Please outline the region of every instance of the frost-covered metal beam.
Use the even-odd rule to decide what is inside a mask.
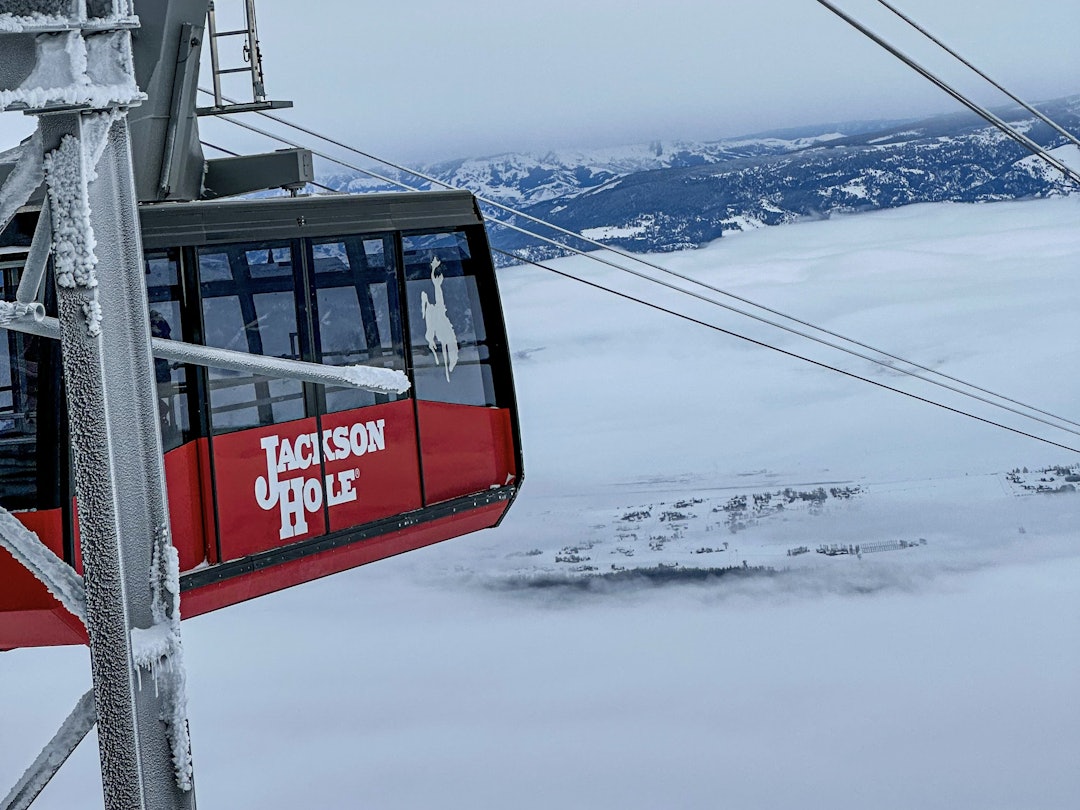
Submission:
[[[68,611],[86,625],[86,608],[84,579],[69,565],[63,561],[39,539],[37,535],[26,527],[8,511],[0,506],[0,547],[4,548],[20,563],[31,572]]]
[[[27,810],[63,764],[87,735],[97,721],[93,690],[89,690],[79,701],[74,709],[57,732],[5,798],[0,803],[0,810]]]
[[[249,373],[260,373],[272,377],[294,379],[318,384],[348,386],[379,393],[403,393],[411,387],[408,378],[402,371],[361,365],[334,366],[282,358],[270,357],[152,337],[151,346],[154,357],[171,361]],[[6,321],[4,302],[0,302],[0,327],[57,340],[60,336],[59,322],[56,318],[41,316],[38,309],[17,313],[13,310]]]
[[[16,294],[16,302],[23,304],[28,304],[43,301],[45,279],[47,275],[48,258],[51,251],[53,234],[49,209],[46,205],[40,213],[30,247],[20,279]]]
[[[51,221],[57,304],[84,569],[85,608],[106,810],[194,810],[193,771],[188,735],[176,581],[162,455],[127,110],[146,98],[136,83],[132,58],[133,0],[0,0],[0,108],[38,115],[38,133],[25,145],[0,194],[0,216],[22,203],[44,178]],[[34,321],[43,316],[39,303],[42,231],[31,275],[15,302],[0,307],[0,318]],[[140,631],[162,633],[168,644],[139,644]],[[143,671],[153,675],[153,684],[143,684]]]
[[[402,371],[361,365],[333,366],[239,352],[156,338],[152,338],[151,345],[155,357],[180,362],[250,373],[261,373],[267,376],[296,379],[319,384],[344,385],[379,393],[403,393],[411,387],[408,378]]]
[[[106,810],[193,810],[194,802],[181,664],[146,685],[134,651],[130,631],[156,625],[152,596],[160,571],[152,562],[169,533],[143,268],[128,135],[124,117],[110,112],[73,112],[42,116],[40,123],[44,137],[46,179],[53,222],[56,289],[80,525],[93,679],[99,718],[98,732]],[[172,649],[180,647],[177,634]]]

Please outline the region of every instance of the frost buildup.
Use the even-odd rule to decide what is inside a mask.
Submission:
[[[410,384],[406,375],[399,370],[378,368],[362,365],[339,366],[335,369],[354,386],[370,391],[403,393],[409,389]]]
[[[90,219],[88,184],[97,178],[93,165],[84,165],[84,151],[78,138],[68,135],[63,138],[59,147],[45,156],[44,164],[53,226],[53,252],[57,285],[72,289],[80,287],[93,291],[91,300],[83,305],[82,310],[90,337],[99,336],[101,329],[101,310],[96,294],[97,281],[95,268],[98,260],[95,254],[96,241]]]
[[[103,108],[145,100],[146,96],[139,90],[130,67],[130,55],[125,32],[115,32],[84,37],[80,31],[70,31],[62,34],[43,34],[36,37],[37,57],[36,67],[18,88],[0,91],[0,109],[15,105],[36,109],[52,105],[86,105],[93,108]]]
[[[42,138],[40,128],[20,150],[14,167],[0,187],[0,229],[5,228],[18,209],[28,201],[34,192],[41,184],[44,179],[42,156]]]
[[[29,318],[39,323],[45,319],[45,311],[43,305],[36,303],[24,303],[0,301],[0,327],[9,324],[13,321]]]
[[[38,537],[7,510],[0,508],[0,547],[4,548],[21,564],[34,575],[65,608],[85,625],[86,621],[85,588],[83,580],[72,567],[58,558]]]
[[[44,14],[31,9],[36,4],[25,3],[21,14],[17,11],[11,11],[0,14],[0,33],[21,33],[28,29],[50,26],[63,26],[67,21],[66,16]]]
[[[186,678],[180,634],[180,578],[178,553],[170,541],[166,527],[161,527],[155,540],[151,584],[153,625],[148,628],[134,628],[131,632],[132,660],[139,673],[139,688],[142,688],[141,671],[146,670],[151,674],[157,694],[164,696],[164,715],[161,719],[165,723],[171,747],[177,787],[189,792],[193,785],[193,773],[187,717]]]

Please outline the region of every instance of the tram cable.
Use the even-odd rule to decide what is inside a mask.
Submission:
[[[1059,448],[1080,453],[1080,447],[1073,447],[972,413],[961,409],[858,374],[725,328],[629,294],[557,269],[541,262],[522,257],[494,247],[493,252],[514,258],[562,277],[639,304],[661,312],[781,354],[877,387],[994,427]]]
[[[973,391],[980,391],[1002,401],[996,402],[986,397],[896,365],[733,306],[557,241],[511,223],[492,217],[488,222],[504,227],[674,291],[733,312],[740,315],[896,372],[1064,432],[1080,436],[1079,423],[945,374],[822,328],[724,291],[618,250],[614,252],[684,280],[734,298],[852,344],[862,346],[897,361],[956,382]],[[356,165],[318,150],[311,150],[313,154],[344,167],[370,176],[380,181],[411,191],[417,190],[404,182]],[[232,124],[293,147],[301,148],[301,144],[247,123],[228,118]],[[375,160],[380,159],[297,125],[296,129]],[[449,184],[386,161],[380,161],[390,166],[447,188],[455,188]],[[605,249],[609,247],[584,237],[578,237]],[[269,115],[273,119],[292,127],[288,121]],[[496,203],[499,207],[517,214],[512,208]],[[1035,414],[1041,414],[1063,424],[1058,424]],[[1026,410],[1020,410],[1003,402],[1010,402]],[[574,232],[550,226],[574,236]],[[549,224],[532,217],[522,215],[543,224]],[[527,261],[524,257],[514,256],[518,260]]]
[[[956,100],[994,126],[1007,136],[1018,143],[1065,176],[1068,180],[1080,186],[1080,173],[1070,167],[1050,154],[1037,143],[1022,133],[1012,128],[1001,118],[969,98],[909,56],[904,53],[828,0],[816,0],[820,4],[934,84]]]
[[[1063,423],[1080,428],[1080,423],[929,367],[759,303],[687,275],[679,273],[628,251],[601,242],[480,195],[476,195],[481,202],[602,250],[765,312],[926,373]],[[264,117],[357,155],[447,189],[456,189],[453,185],[422,172],[353,147],[339,140],[265,111],[257,111]],[[845,352],[850,350],[737,308],[681,290],[688,294],[776,328]],[[491,217],[489,221],[576,254],[584,256],[631,273],[628,269],[567,245],[498,219]],[[337,164],[407,190],[417,190],[410,185],[319,152],[313,153]],[[855,356],[893,371],[898,371],[956,392],[954,387],[927,379],[914,372],[896,367],[891,363],[855,352]],[[230,122],[265,136],[294,146],[298,145],[271,133],[229,118]],[[662,283],[648,276],[641,276],[657,283]],[[989,403],[1011,411],[1010,407]],[[959,392],[983,400],[976,395]],[[209,94],[208,90],[200,88],[201,92]]]
[[[887,0],[876,1],[932,42],[999,91],[1080,148],[1080,139],[1037,109],[1024,101],[992,78],[973,64]]]

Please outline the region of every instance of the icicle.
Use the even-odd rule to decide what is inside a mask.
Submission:
[[[187,719],[186,678],[180,634],[180,583],[178,554],[170,540],[165,526],[159,528],[154,545],[151,580],[152,598],[151,609],[154,622],[150,628],[136,628],[131,631],[132,660],[139,672],[139,688],[142,689],[141,670],[147,670],[154,682],[155,693],[164,696],[164,720],[169,738],[177,785],[181,790],[190,791],[193,785],[193,773]]]

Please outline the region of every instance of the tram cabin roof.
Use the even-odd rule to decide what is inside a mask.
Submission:
[[[465,190],[330,195],[169,203],[140,206],[144,248],[150,249],[232,242],[239,237],[252,241],[394,231],[426,231],[483,225],[474,196]]]

